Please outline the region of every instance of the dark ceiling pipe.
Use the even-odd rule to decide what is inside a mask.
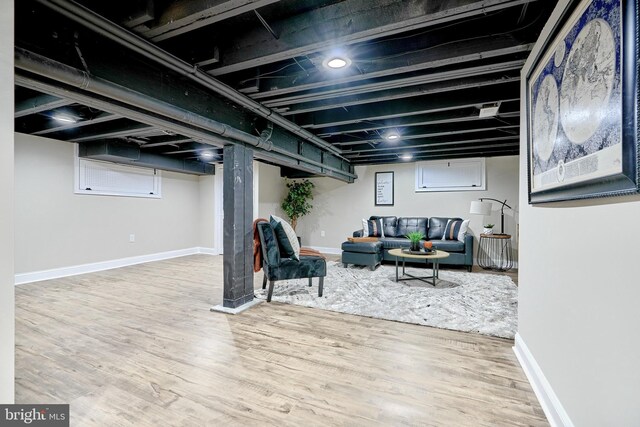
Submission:
[[[95,94],[119,104],[114,104],[110,101],[98,99],[43,83],[38,83],[27,77],[16,74],[16,84],[30,85],[36,90],[40,89],[58,96],[65,97],[108,112],[125,116],[153,126],[174,131],[209,144],[224,144],[241,142],[267,151],[268,148],[290,160],[284,163],[299,168],[304,168],[298,161],[322,168],[328,175],[350,181],[358,177],[355,174],[330,166],[266,143],[263,138],[251,135],[227,125],[166,103],[99,78],[91,76],[85,72],[18,47],[15,47],[15,67],[56,81],[71,87]],[[318,173],[318,171],[306,168],[309,172]]]
[[[194,66],[157,47],[146,40],[126,30],[88,9],[74,2],[66,0],[35,0],[43,5],[88,28],[164,66],[221,95],[260,116],[287,130],[309,142],[334,154],[343,159],[341,150],[259,103],[244,95]]]

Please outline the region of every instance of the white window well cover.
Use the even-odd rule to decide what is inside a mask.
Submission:
[[[485,158],[473,158],[471,159],[441,160],[435,161],[426,161],[416,163],[416,192],[443,191],[473,191],[486,189],[485,170]]]
[[[153,198],[161,198],[161,178],[159,170],[111,163],[76,157],[75,185],[74,192],[78,194],[108,195]]]

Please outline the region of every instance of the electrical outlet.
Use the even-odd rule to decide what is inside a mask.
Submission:
[[[320,233],[321,237],[325,237],[325,232],[323,229]]]
[[[130,234],[129,237],[129,241],[130,243],[134,243],[135,241],[135,234]]]

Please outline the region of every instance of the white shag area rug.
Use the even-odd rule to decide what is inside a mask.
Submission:
[[[339,262],[328,262],[323,297],[318,298],[318,278],[313,278],[313,287],[308,287],[308,279],[276,281],[272,301],[280,302],[375,318],[390,320],[513,339],[517,328],[517,287],[508,276],[440,270],[440,280],[436,287],[417,280],[395,282],[395,265],[381,265],[374,272],[367,268],[351,266],[345,269]],[[407,267],[407,273],[419,276],[432,275],[432,269]],[[267,289],[254,292],[257,298],[266,299]]]

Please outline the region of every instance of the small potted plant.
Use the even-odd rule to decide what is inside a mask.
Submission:
[[[493,234],[493,230],[494,224],[485,224],[484,227],[483,234]]]
[[[409,239],[411,244],[410,249],[412,251],[419,251],[420,249],[420,241],[425,238],[424,234],[418,231],[414,231],[416,232],[410,232],[405,236]]]

